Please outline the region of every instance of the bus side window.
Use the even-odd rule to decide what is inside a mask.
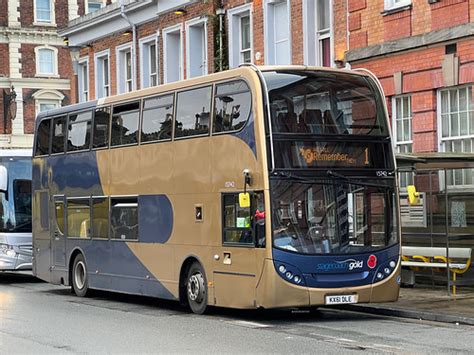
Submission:
[[[128,240],[138,240],[138,201],[136,197],[124,197],[122,198],[111,198],[111,216],[110,221],[111,235],[111,239]]]
[[[49,148],[51,125],[51,120],[49,119],[47,120],[43,120],[40,124],[38,128],[37,135],[37,142],[35,156],[48,155],[49,153]]]
[[[146,142],[171,139],[172,133],[173,112],[174,102],[174,94],[146,99],[144,102],[141,137],[141,142]]]
[[[247,85],[244,81],[240,80],[232,82],[216,85],[215,94],[215,100],[213,132],[215,133],[227,131],[236,131],[241,129],[245,124],[249,116],[251,108],[251,94]]]
[[[90,210],[89,199],[81,198],[79,199],[68,199],[67,204],[67,236],[74,238],[89,238],[90,234]]]
[[[54,118],[53,122],[52,143],[51,152],[52,154],[57,153],[63,153],[65,148],[66,116]]]
[[[104,107],[95,110],[93,128],[93,141],[92,148],[101,148],[108,147],[109,141],[109,135],[110,113],[110,107]]]
[[[212,88],[210,85],[205,87],[179,92],[177,98],[176,124],[175,131],[175,137],[180,137],[209,134],[210,111]]]
[[[68,132],[67,147],[67,152],[71,151],[86,150],[90,148],[91,123],[92,113],[91,111],[75,114],[69,116]]]
[[[138,144],[138,134],[139,114],[140,102],[136,101],[118,106],[114,106],[113,109],[111,133],[111,146],[127,145],[132,144]]]

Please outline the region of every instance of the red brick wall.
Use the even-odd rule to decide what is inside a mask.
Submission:
[[[2,26],[6,27],[8,24],[8,1],[3,1],[0,1],[0,26]]]
[[[9,45],[6,43],[0,43],[0,76],[9,76]]]
[[[20,3],[20,12],[21,16],[20,17],[21,27],[30,27],[33,25],[34,19],[34,5],[33,0],[21,0]]]
[[[386,13],[384,7],[384,0],[348,0],[350,43],[350,50],[368,45],[373,45],[406,37],[417,35],[474,21],[474,0],[441,0],[431,5],[425,0],[413,0],[411,7],[403,11]],[[347,23],[343,17],[346,13],[336,0],[334,8],[336,23]],[[341,47],[346,40],[345,36],[335,36],[336,48]]]
[[[469,4],[467,0],[445,0],[434,4],[432,6],[431,16],[432,30],[447,28],[470,22],[469,21]]]
[[[390,15],[384,16],[384,40],[387,41],[395,40],[400,38],[407,37],[411,35],[411,10],[407,10]]]

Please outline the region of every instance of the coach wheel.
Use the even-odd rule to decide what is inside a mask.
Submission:
[[[83,254],[78,254],[75,258],[73,265],[72,280],[72,284],[73,290],[76,295],[80,297],[84,297],[87,293],[89,288],[88,283],[87,270],[86,265]]]
[[[195,261],[191,266],[188,272],[186,284],[186,291],[188,303],[190,308],[194,313],[199,314],[203,314],[207,307],[207,285],[204,273],[200,264]]]

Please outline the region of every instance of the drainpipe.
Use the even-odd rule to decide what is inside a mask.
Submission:
[[[136,81],[137,83],[137,76],[136,55],[136,24],[132,23],[128,16],[126,15],[125,10],[124,0],[120,0],[121,6],[121,15],[128,23],[132,29],[132,48],[131,52],[132,62],[132,74],[133,76],[132,85],[133,91],[137,89]]]

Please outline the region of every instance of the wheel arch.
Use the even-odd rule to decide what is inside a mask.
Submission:
[[[78,254],[82,254],[84,258],[84,260],[87,266],[87,262],[86,257],[84,252],[81,248],[77,247],[72,250],[72,251],[69,258],[67,276],[68,278],[65,283],[66,286],[72,286],[72,281],[71,283],[72,278],[73,264],[75,259]]]

